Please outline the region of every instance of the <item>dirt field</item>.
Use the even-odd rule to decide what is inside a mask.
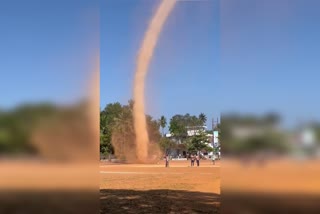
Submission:
[[[190,167],[189,161],[171,161],[169,169],[164,167],[164,162],[161,162],[157,165],[119,164],[100,164],[101,179],[100,192],[100,199],[101,203],[100,207],[101,213],[172,213],[219,213],[220,201],[220,166],[217,162],[215,166],[209,161],[201,161],[200,167]]]
[[[202,162],[200,167],[190,168],[188,162],[171,162],[171,168],[165,168],[163,161],[158,165],[115,165],[99,164],[89,165],[63,165],[43,163],[28,161],[0,162],[1,173],[0,186],[0,213],[53,214],[58,213],[83,214],[100,213],[194,213],[245,213],[319,213],[320,207],[320,160],[303,161],[287,160],[270,160],[263,167],[255,164],[243,165],[237,160],[231,160],[223,159],[223,166],[220,172],[220,163],[214,166],[209,162]],[[223,192],[220,197],[220,173]],[[99,197],[102,205],[99,209]],[[98,191],[100,183],[100,196]]]
[[[264,214],[273,213],[319,213],[320,207],[319,203],[320,199],[320,160],[315,160],[299,161],[293,159],[284,158],[275,160],[269,160],[262,166],[255,162],[248,164],[244,164],[237,160],[224,159],[221,174],[223,193],[221,199],[221,211],[224,213],[260,213]]]
[[[98,190],[99,184],[99,167],[97,163],[93,164],[67,164],[49,163],[31,160],[4,160],[0,161],[1,176],[0,181],[0,213],[9,214],[16,214],[20,213],[27,214],[78,214],[90,214],[99,212],[99,194]]]

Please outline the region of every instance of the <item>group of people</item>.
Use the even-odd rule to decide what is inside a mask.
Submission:
[[[193,167],[195,162],[196,162],[196,163],[199,168],[200,164],[200,160],[201,158],[199,154],[190,154],[192,155],[186,157],[189,157],[187,158],[191,160],[191,167]],[[165,161],[165,167],[169,167],[170,156],[169,155],[165,155],[164,157]],[[216,159],[217,159],[215,155],[212,156],[212,161],[215,166],[215,163]]]
[[[194,162],[196,161],[198,168],[200,165],[200,156],[198,155],[193,155],[193,153],[190,157],[191,162],[191,166],[194,166]],[[169,155],[165,155],[164,157],[165,161],[165,167],[169,167],[169,163],[170,159]]]
[[[191,166],[194,166],[194,162],[196,161],[198,168],[200,164],[200,157],[197,153],[197,155],[192,154],[190,157],[191,162]]]

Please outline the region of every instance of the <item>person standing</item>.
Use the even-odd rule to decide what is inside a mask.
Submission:
[[[200,163],[200,155],[198,153],[196,157],[197,166],[199,167]]]
[[[190,157],[191,163],[191,167],[195,166],[194,165],[194,155],[192,153]]]
[[[213,165],[215,165],[216,155],[214,154],[213,153],[212,158]]]
[[[165,157],[165,161],[166,167],[169,167],[169,156],[167,154]]]

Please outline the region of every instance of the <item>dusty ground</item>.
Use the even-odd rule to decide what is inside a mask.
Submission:
[[[282,159],[268,160],[264,165],[260,165],[256,162],[252,162],[245,165],[238,160],[226,159],[223,160],[223,166],[221,172],[222,178],[222,186],[223,192],[221,200],[221,211],[224,213],[302,213],[320,213],[320,160],[310,160],[302,161],[286,158],[280,158]]]
[[[31,160],[2,160],[0,163],[1,174],[0,183],[0,213],[9,214],[58,214],[90,214],[99,212],[99,167],[97,163],[93,164],[67,164],[49,163]]]
[[[302,161],[285,158],[266,161],[265,165],[260,165],[256,162],[252,161],[252,163],[244,164],[237,160],[233,160],[223,159],[223,166],[221,172],[223,183],[223,189],[225,190],[253,192],[272,193],[303,194],[316,195],[320,195],[320,160],[310,160]]]
[[[161,162],[157,165],[120,164],[116,165],[105,164],[101,164],[100,169],[101,176],[100,195],[101,203],[100,207],[101,213],[172,213],[219,213],[220,201],[220,166],[218,162],[215,166],[209,161],[201,161],[200,167],[189,167],[190,163],[186,161],[171,161],[169,169],[164,167],[164,162]]]
[[[99,167],[97,163],[89,164],[67,164],[47,163],[25,160],[27,161],[4,161],[0,162],[1,175],[0,184],[0,190],[19,190],[27,191],[31,190],[35,191],[60,190],[92,190],[97,189],[97,183],[99,183]]]
[[[253,164],[244,166],[237,160],[230,160],[224,159],[221,168],[222,181],[221,208],[220,207],[220,162],[215,167],[209,162],[201,162],[201,167],[190,168],[188,162],[171,162],[171,168],[165,168],[163,162],[159,165],[108,165],[101,163],[100,167],[96,164],[92,166],[83,164],[77,165],[63,165],[43,163],[28,161],[0,162],[1,175],[0,182],[0,213],[45,213],[66,213],[89,214],[99,212],[99,197],[101,204],[100,213],[216,213],[220,211],[224,213],[319,213],[320,207],[320,161],[313,160],[305,162],[287,159],[270,161],[263,167]],[[100,183],[100,196],[98,191]]]

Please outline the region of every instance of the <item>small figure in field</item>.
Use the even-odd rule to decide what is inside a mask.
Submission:
[[[197,166],[199,167],[200,163],[200,157],[198,153],[196,157]]]
[[[169,155],[166,155],[165,158],[165,167],[169,167]]]
[[[195,156],[192,154],[190,158],[191,160],[191,166],[194,166]]]
[[[214,155],[216,154],[212,155],[212,161],[213,165],[215,165],[216,155]]]

